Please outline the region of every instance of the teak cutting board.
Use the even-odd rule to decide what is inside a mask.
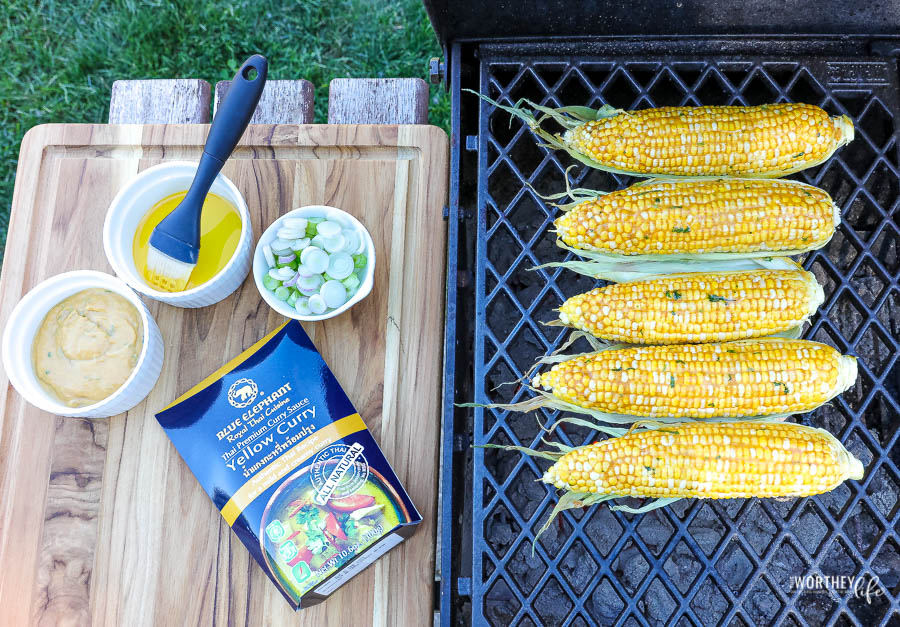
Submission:
[[[448,138],[439,128],[424,126],[253,125],[222,172],[242,191],[252,216],[255,239],[279,214],[299,206],[318,203],[340,207],[358,217],[372,233],[377,253],[375,286],[368,298],[338,318],[304,326],[374,434],[425,520],[414,536],[364,571],[322,604],[294,613],[220,516],[154,418],[154,413],[285,320],[261,299],[251,275],[231,297],[211,307],[186,311],[145,299],[163,334],[166,350],[162,376],[146,400],[126,414],[99,420],[60,418],[27,405],[3,377],[0,394],[0,625],[87,625],[431,625],[433,597],[446,228],[441,213],[447,197]],[[165,159],[198,160],[209,127],[204,125],[44,125],[31,130],[22,143],[0,289],[0,326],[23,294],[42,279],[69,269],[111,270],[102,251],[102,226],[108,205],[119,188],[140,171]]]

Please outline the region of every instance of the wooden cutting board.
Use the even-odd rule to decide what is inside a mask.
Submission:
[[[242,191],[251,212],[255,237],[279,215],[301,205],[324,204],[340,207],[358,217],[372,233],[378,258],[373,294],[343,316],[304,326],[367,423],[425,519],[416,535],[359,575],[321,605],[294,613],[220,516],[154,418],[154,413],[285,320],[263,302],[250,275],[237,292],[214,306],[196,310],[179,309],[145,299],[163,334],[167,351],[160,379],[146,400],[126,414],[99,420],[60,418],[26,404],[2,375],[0,398],[0,625],[38,625],[426,625],[432,623],[445,257],[448,141],[442,130],[427,126],[253,125],[222,172]],[[167,159],[199,160],[208,125],[47,125],[33,128],[22,142],[0,289],[0,326],[23,294],[48,276],[74,268],[112,272],[103,254],[102,227],[107,207],[118,189],[141,170]]]

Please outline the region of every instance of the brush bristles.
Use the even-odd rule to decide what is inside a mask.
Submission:
[[[147,266],[145,277],[151,286],[161,291],[170,292],[179,292],[184,290],[192,272],[196,265],[179,261],[151,246],[148,251]]]

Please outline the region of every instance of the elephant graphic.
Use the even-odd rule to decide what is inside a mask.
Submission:
[[[245,378],[241,378],[236,381],[229,387],[228,394],[229,403],[236,408],[242,408],[248,406],[254,401],[258,394],[258,388],[253,380]]]
[[[245,402],[254,396],[255,392],[252,387],[248,385],[244,385],[243,387],[239,388],[234,392],[235,396],[239,398],[240,402]]]

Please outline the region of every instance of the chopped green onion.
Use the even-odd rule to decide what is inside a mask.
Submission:
[[[355,267],[354,260],[351,255],[343,252],[340,252],[330,255],[328,273],[337,280],[342,280],[346,278],[353,272]]]
[[[349,290],[356,290],[360,285],[360,280],[356,274],[351,274],[341,282]]]
[[[287,300],[290,294],[290,289],[282,285],[278,287],[274,290],[275,297],[282,301]]]
[[[262,248],[265,259],[269,268],[275,267],[275,259],[274,254],[270,246],[267,244]]]
[[[302,296],[295,303],[294,307],[297,312],[302,315],[310,315],[311,311],[308,305],[309,298]]]
[[[274,290],[282,286],[282,282],[272,277],[268,274],[265,274],[262,280],[263,285],[269,290]]]
[[[355,269],[360,269],[365,267],[367,262],[367,258],[365,254],[353,255]]]

